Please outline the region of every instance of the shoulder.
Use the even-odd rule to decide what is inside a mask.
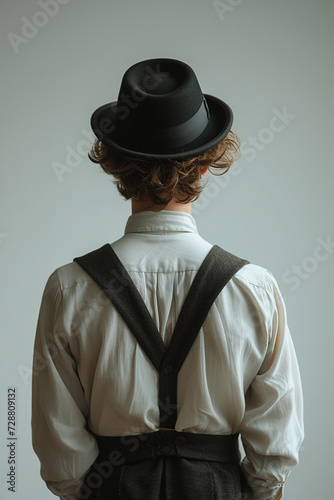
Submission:
[[[239,267],[239,269],[233,276],[230,282],[237,282],[245,286],[259,288],[265,290],[272,290],[273,286],[277,288],[277,283],[272,273],[266,268],[250,262],[242,257],[235,254],[215,244],[213,251],[216,247],[216,254],[218,261],[223,267],[225,266]]]
[[[283,298],[276,280],[271,272],[267,269],[261,266],[254,264],[245,264],[234,276],[227,285],[226,296],[221,298],[222,301],[227,300],[231,307],[240,307],[249,312],[253,315],[255,310],[262,315],[260,316],[265,318],[269,325],[277,314],[285,314],[285,306]]]
[[[274,293],[278,288],[277,283],[272,273],[267,269],[261,266],[255,264],[249,263],[242,267],[234,276],[233,280],[243,286],[250,288],[257,288],[270,293]]]
[[[46,286],[46,291],[52,290],[56,293],[61,293],[68,289],[81,285],[92,282],[92,280],[88,274],[75,262],[70,262],[59,267],[54,270],[48,279]]]

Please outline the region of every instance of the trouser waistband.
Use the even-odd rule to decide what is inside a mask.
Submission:
[[[180,432],[173,430],[160,430],[158,431],[134,435],[120,436],[95,436],[99,447],[100,452],[98,460],[108,460],[114,462],[118,459],[120,465],[124,463],[129,463],[157,457],[178,457],[219,462],[240,462],[240,455],[238,441],[239,434],[227,435],[221,435],[201,434],[186,432]]]

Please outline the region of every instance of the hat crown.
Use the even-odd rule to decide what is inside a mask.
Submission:
[[[191,67],[180,61],[172,59],[150,59],[131,66],[125,73],[122,80],[117,103],[120,110],[124,106],[128,106],[129,118],[135,122],[140,122],[147,127],[155,127],[157,120],[166,127],[173,126],[188,120],[197,112],[203,101],[203,95],[196,76]]]

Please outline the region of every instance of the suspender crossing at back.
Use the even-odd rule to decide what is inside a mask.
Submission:
[[[118,257],[110,245],[106,244],[99,249],[74,259],[101,288],[114,305],[147,356],[159,374],[159,399],[160,427],[174,430],[177,417],[177,379],[179,371],[212,305],[224,287],[239,269],[250,262],[230,254],[215,244],[210,250],[200,267],[192,283],[181,310],[168,348],[166,347],[146,306],[134,283]]]

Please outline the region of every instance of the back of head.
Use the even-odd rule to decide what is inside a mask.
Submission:
[[[138,201],[148,199],[157,205],[165,206],[174,198],[181,203],[188,203],[198,199],[203,189],[200,179],[202,170],[209,166],[209,170],[216,175],[221,175],[227,172],[229,168],[240,155],[240,140],[231,130],[225,139],[213,148],[198,156],[183,161],[177,160],[168,160],[133,158],[127,157],[114,150],[110,149],[99,140],[95,140],[94,145],[89,155],[92,162],[100,164],[103,170],[115,178],[114,182],[119,192],[126,200],[133,199]]]
[[[223,175],[240,154],[240,143],[238,138],[231,130],[233,115],[231,108],[223,101],[211,95],[203,94],[196,76],[192,68],[183,62],[172,59],[152,59],[139,62],[130,67],[123,76],[117,100],[104,105],[95,110],[91,119],[91,125],[97,137],[89,156],[92,161],[101,165],[105,172],[114,176],[118,191],[127,199],[141,200],[150,199],[155,205],[167,205],[173,198],[182,204],[197,200],[202,190],[200,182],[202,171],[209,167]]]

